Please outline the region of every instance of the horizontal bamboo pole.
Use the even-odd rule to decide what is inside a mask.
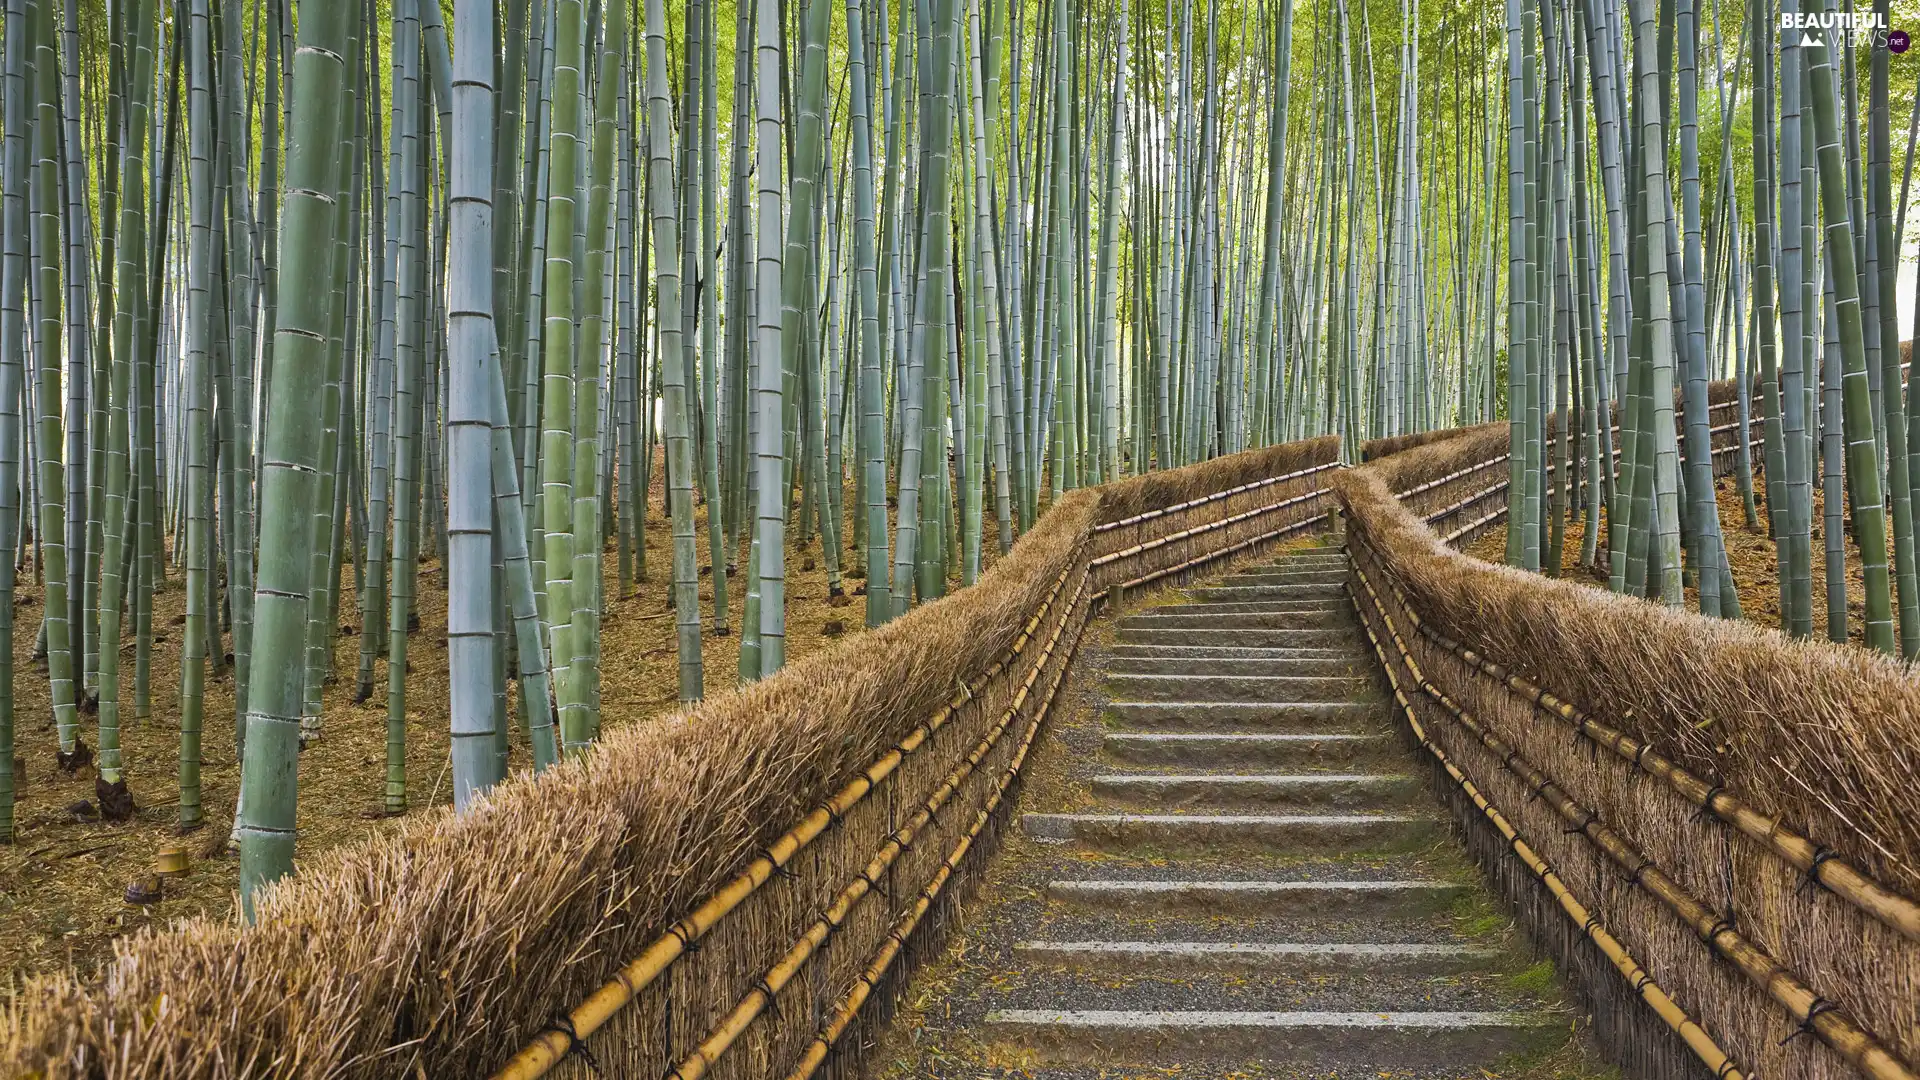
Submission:
[[[1792,1018],[1874,1080],[1915,1080],[1915,1075],[1869,1032],[1705,904],[1586,807],[1480,723],[1426,678],[1387,615],[1382,614],[1402,661],[1419,688],[1479,742],[1533,794],[1547,802],[1571,826],[1566,832],[1580,834],[1626,872],[1627,880],[1649,894],[1690,927],[1715,957],[1734,965]],[[1379,602],[1363,569],[1355,568],[1377,607]],[[1369,562],[1378,565],[1369,548]]]
[[[945,860],[911,908],[903,914],[846,993],[836,1003],[830,1015],[786,1080],[811,1080],[879,984],[959,864],[992,817],[1020,773],[1058,691],[1065,678],[1056,678],[1047,690],[1022,741],[972,825]],[[1079,641],[1076,636],[1069,660]]]
[[[1453,654],[1478,673],[1501,684],[1539,709],[1644,771],[1664,781],[1689,802],[1731,826],[1838,897],[1911,940],[1920,941],[1920,904],[1886,887],[1824,847],[1799,834],[1777,819],[1754,809],[1719,785],[1711,784],[1656,752],[1651,745],[1593,718],[1577,707],[1428,625],[1396,584],[1389,581],[1416,632]],[[1354,533],[1371,552],[1363,530]]]
[[[1511,453],[1498,455],[1441,477],[1428,481],[1402,492],[1394,492],[1395,496],[1403,501],[1426,492],[1509,461],[1511,457]]]
[[[1741,1071],[1718,1043],[1673,999],[1577,897],[1460,768],[1429,737],[1402,688],[1370,619],[1361,620],[1412,732],[1421,747],[1429,752],[1501,835],[1517,858],[1548,890],[1572,924],[1606,956],[1627,983],[1662,1023],[1672,1029],[1718,1080],[1745,1080]],[[1398,646],[1402,644],[1377,594],[1356,565],[1374,613],[1381,619]]]
[[[566,1027],[555,1025],[540,1033],[495,1074],[492,1080],[532,1080],[549,1072],[573,1047],[592,1035],[726,916],[896,770],[903,760],[949,721],[958,707],[973,696],[974,689],[999,674],[1027,645],[1064,586],[1087,545],[1084,539],[1006,655],[958,692],[943,708],[911,731],[900,743],[770,846],[739,875],[657,939],[566,1016]]]
[[[1507,478],[1478,491],[1447,507],[1423,516],[1422,520],[1432,526],[1441,519],[1458,512],[1493,495],[1506,491],[1510,482]],[[1502,455],[1473,468],[1461,471],[1396,496],[1403,500],[1419,491],[1456,479],[1476,470],[1509,460],[1510,455]],[[1449,543],[1470,529],[1496,520],[1506,512],[1504,506],[1500,511],[1478,518],[1472,525],[1442,537]],[[1716,459],[1737,450],[1737,444],[1713,448],[1712,453]],[[1545,470],[1550,477],[1557,469],[1556,463],[1549,463]],[[1761,446],[1762,440],[1757,438],[1750,441],[1750,449]],[[1616,459],[1620,457],[1622,450],[1615,448],[1612,456]]]
[[[1757,811],[1719,785],[1711,784],[1656,752],[1652,745],[1588,716],[1585,712],[1420,621],[1409,607],[1410,620],[1417,631],[1477,671],[1642,770],[1661,779],[1686,800],[1729,825],[1858,910],[1912,940],[1920,941],[1920,904],[1884,886],[1837,855],[1831,850],[1800,835],[1776,818]]]
[[[1191,539],[1235,524],[1329,495],[1327,489],[1317,488],[1310,491],[1197,526],[1182,530],[1114,552],[1094,558],[1089,565],[1093,568],[1099,568],[1125,558],[1132,558],[1175,542]]]
[[[1327,519],[1329,514],[1324,512],[1247,539],[1227,547],[1213,550],[1171,566],[1113,586],[1099,594],[1096,599],[1103,602],[1109,599],[1123,597],[1126,593],[1178,573],[1190,570],[1273,540],[1288,533],[1298,531]]]
[[[674,1080],[700,1080],[774,1000],[874,888],[876,882],[911,845],[919,832],[933,819],[998,744],[1015,719],[1020,716],[1027,697],[1055,651],[1064,630],[1077,611],[1082,588],[1063,611],[1046,645],[1037,657],[1005,713],[906,823],[893,832],[863,870],[842,889],[828,909],[820,915],[735,1007],[723,1023],[667,1075]]]
[[[1091,531],[1096,536],[1115,529],[1140,524],[1175,513],[1200,507],[1241,494],[1313,475],[1332,469],[1342,467],[1340,462],[1336,461],[1313,466],[1278,476],[1261,479],[1184,502],[1146,511],[1112,522],[1096,525]]]

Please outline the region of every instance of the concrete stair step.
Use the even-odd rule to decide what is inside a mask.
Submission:
[[[1347,573],[1345,566],[1328,566],[1323,568],[1262,568],[1229,575],[1221,579],[1218,584],[1225,587],[1249,585],[1339,585],[1344,583]]]
[[[1312,659],[1339,659],[1370,662],[1375,658],[1370,651],[1351,646],[1313,646],[1300,648],[1280,646],[1237,646],[1120,644],[1112,647],[1109,654],[1113,659],[1160,657],[1273,659],[1307,658]]]
[[[1545,1012],[1255,1012],[1005,1009],[989,1013],[982,1024],[990,1037],[1019,1046],[1048,1060],[1107,1064],[1114,1060],[1184,1062],[1190,1058],[1230,1056],[1324,1068],[1329,1059],[1356,1060],[1381,1070],[1416,1069],[1422,1073],[1493,1061],[1501,1057],[1553,1044],[1564,1038],[1564,1019]]]
[[[1332,767],[1381,762],[1401,757],[1399,747],[1390,736],[1382,734],[1274,733],[1230,734],[1144,732],[1109,732],[1104,736],[1103,751],[1108,759],[1125,764],[1203,767]]]
[[[1158,941],[1075,941],[1041,940],[1015,943],[1016,956],[1031,963],[1081,969],[1139,971],[1166,974],[1189,972],[1233,972],[1291,976],[1332,973],[1454,974],[1486,970],[1500,960],[1501,949],[1469,944]]]
[[[1094,777],[1091,786],[1093,795],[1134,806],[1207,808],[1282,807],[1346,810],[1369,810],[1412,806],[1426,802],[1426,793],[1415,776],[1390,774],[1260,774],[1238,775],[1213,773],[1201,775],[1107,774]]]
[[[1384,919],[1421,919],[1443,912],[1470,891],[1467,885],[1441,880],[1402,879],[1386,880],[1216,880],[1094,879],[1050,881],[1045,888],[1048,899],[1078,906],[1108,910],[1148,910],[1177,912],[1183,915],[1206,914]]]
[[[1316,647],[1351,646],[1355,639],[1352,629],[1326,626],[1322,623],[1294,626],[1222,627],[1220,619],[1201,617],[1201,625],[1156,623],[1150,622],[1129,624],[1123,619],[1116,630],[1116,642],[1126,644],[1186,645],[1225,645],[1255,647]],[[1188,616],[1174,616],[1169,618],[1192,618]]]
[[[1359,678],[1370,675],[1374,668],[1371,658],[1356,654],[1324,656],[1304,656],[1282,652],[1277,654],[1257,657],[1233,656],[1190,656],[1168,657],[1117,655],[1112,657],[1108,669],[1110,674],[1151,675],[1231,675],[1348,676]]]
[[[1177,700],[1122,700],[1111,701],[1105,711],[1113,722],[1128,729],[1146,732],[1193,732],[1222,734],[1235,731],[1266,733],[1287,732],[1322,734],[1378,734],[1388,729],[1391,719],[1383,701],[1289,701],[1233,702]]]
[[[1325,583],[1220,585],[1189,589],[1189,594],[1200,600],[1243,601],[1258,599],[1292,599],[1344,597],[1346,593],[1343,581],[1329,581]]]
[[[1284,567],[1333,563],[1346,564],[1349,560],[1345,551],[1337,548],[1331,548],[1320,551],[1297,552],[1282,556],[1271,563],[1264,564],[1269,567]]]
[[[1107,850],[1147,844],[1248,847],[1306,852],[1403,850],[1428,842],[1441,831],[1437,817],[1421,814],[1112,814],[1090,813],[1057,814],[1031,813],[1023,815],[1023,829],[1030,837],[1075,842]]]
[[[1376,689],[1371,678],[1355,676],[1220,674],[1140,674],[1110,673],[1104,682],[1115,699],[1162,701],[1206,701],[1256,703],[1312,701],[1346,701],[1365,697]]]
[[[1169,615],[1269,614],[1314,613],[1345,625],[1356,621],[1352,603],[1325,598],[1313,598],[1305,600],[1255,600],[1240,602],[1184,602],[1159,605],[1123,617],[1121,621]]]
[[[1165,614],[1159,611],[1122,617],[1117,625],[1126,641],[1125,632],[1140,630],[1153,631],[1199,629],[1318,631],[1328,642],[1337,641],[1352,642],[1357,632],[1351,608],[1331,608],[1324,605],[1302,609],[1235,612],[1222,609],[1243,606],[1237,604],[1209,605],[1193,605],[1191,610]]]

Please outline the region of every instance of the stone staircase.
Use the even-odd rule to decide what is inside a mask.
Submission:
[[[990,872],[956,948],[917,981],[904,1006],[916,1034],[876,1075],[954,1077],[1522,1076],[1567,1074],[1568,1057],[1588,1058],[1548,967],[1529,963],[1450,836],[1441,811],[1394,728],[1381,675],[1345,592],[1346,556],[1332,548],[1310,548],[1111,621],[1110,647],[1089,636],[1075,665],[1100,711],[1056,716],[1052,765],[1043,752],[1020,829]]]

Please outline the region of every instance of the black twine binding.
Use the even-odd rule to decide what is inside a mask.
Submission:
[[[1724,785],[1717,783],[1709,787],[1701,801],[1699,808],[1690,818],[1690,822],[1696,822],[1709,818],[1718,819],[1718,814],[1713,809],[1714,800],[1727,790]]]
[[[1814,1023],[1817,1017],[1824,1013],[1838,1010],[1837,1004],[1822,997],[1816,996],[1805,1017],[1793,1032],[1780,1041],[1778,1045],[1784,1046],[1803,1035],[1815,1034]]]
[[[701,939],[682,922],[674,924],[667,932],[681,941],[683,953],[689,955],[698,953],[701,948]]]
[[[563,1057],[577,1055],[582,1059],[591,1073],[596,1076],[604,1075],[596,1059],[574,1026],[568,1014],[561,1013],[548,1023],[548,1030],[558,1032],[566,1036],[569,1042]]]
[[[1820,868],[1828,861],[1840,858],[1840,852],[1819,843],[1805,873],[1804,879],[1796,889],[1796,895],[1803,894],[1810,885],[1826,891],[1833,891],[1826,883],[1820,880]]]
[[[1648,743],[1642,743],[1639,749],[1631,758],[1631,767],[1634,772],[1639,772],[1645,770],[1644,759],[1652,750],[1652,745]]]
[[[1730,1074],[1737,1072],[1738,1068],[1734,1061],[1730,1057],[1725,1059],[1716,1071],[1715,1080],[1724,1080]]]
[[[784,1019],[775,993],[767,981],[766,977],[762,976],[753,984],[753,988],[762,994],[766,1003],[766,1009],[776,1021]]]
[[[1737,931],[1732,917],[1720,917],[1699,935],[1713,957],[1717,959],[1726,959],[1725,955],[1717,940],[1720,933],[1724,931]]]

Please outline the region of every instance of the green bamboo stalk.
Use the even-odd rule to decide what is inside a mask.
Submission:
[[[214,143],[209,14],[206,0],[193,0],[189,47],[189,188],[190,194],[188,351],[185,358],[187,502],[186,602],[180,699],[179,823],[183,831],[199,827],[203,819],[200,795],[200,746],[204,709],[208,600],[211,581],[211,524],[212,496],[208,414],[211,396],[209,347],[212,327],[213,200],[211,155]]]
[[[100,729],[118,729],[120,714],[120,665],[124,603],[130,580],[125,571],[135,545],[127,543],[129,524],[136,520],[131,504],[132,375],[138,308],[144,303],[147,235],[146,137],[151,127],[150,94],[154,73],[154,10],[144,1],[133,8],[132,91],[128,94],[127,141],[122,154],[121,204],[117,246],[118,269],[110,393],[115,406],[110,411],[103,504],[105,518],[100,609],[98,709]]]
[[[492,0],[460,0],[455,12],[456,45],[451,76],[452,142],[460,147],[448,179],[448,395],[447,402],[449,587],[447,597],[450,751],[456,809],[467,809],[474,797],[505,778],[495,751],[493,593],[492,447],[493,437],[491,354],[493,350],[493,139],[495,115],[493,58],[496,5]]]
[[[1894,551],[1894,577],[1901,656],[1910,660],[1920,654],[1920,576],[1916,564],[1906,409],[1901,386],[1901,350],[1897,317],[1896,282],[1902,240],[1895,231],[1892,205],[1889,116],[1889,51],[1877,48],[1871,51],[1868,119],[1870,223],[1867,233],[1868,259],[1878,270],[1869,287],[1877,292],[1882,393],[1880,397],[1888,470],[1887,480]],[[1873,9],[1885,26],[1889,15],[1888,0],[1876,0]]]
[[[1802,99],[1806,67],[1801,44],[1790,34],[1783,39],[1780,68],[1780,214],[1779,319],[1782,338],[1778,385],[1781,396],[1786,559],[1781,569],[1783,595],[1782,625],[1793,637],[1810,636],[1812,629],[1811,572],[1811,449],[1807,423],[1809,354],[1805,336],[1807,313],[1806,229],[1803,224],[1807,206],[1803,173],[1804,140]],[[1782,0],[1782,16],[1797,12],[1796,0]]]
[[[262,457],[260,567],[256,590],[255,647],[259,670],[281,674],[254,686],[248,697],[247,753],[243,763],[240,832],[242,908],[251,919],[261,888],[292,871],[301,681],[286,674],[302,670],[311,530],[302,509],[312,504],[320,435],[309,408],[321,390],[333,251],[340,174],[336,163],[342,122],[333,104],[344,91],[349,40],[357,29],[358,13],[351,5],[320,5],[302,13],[294,65],[292,130],[297,134],[288,157],[283,233],[287,241],[282,273],[288,294],[275,329],[266,452]]]
[[[574,653],[568,669],[574,684],[568,698],[587,714],[583,723],[591,733],[599,730],[599,629],[602,606],[601,561],[602,513],[599,484],[601,387],[606,374],[602,360],[611,337],[604,321],[611,267],[607,243],[614,209],[613,183],[619,95],[627,47],[628,21],[625,4],[611,4],[603,25],[598,59],[591,158],[579,160],[587,169],[589,203],[585,221],[585,259],[579,285],[582,307],[574,409],[575,437],[572,478],[574,557],[572,573],[575,608],[572,620]]]
[[[417,586],[418,522],[426,340],[430,318],[427,291],[426,153],[422,130],[426,105],[421,90],[420,36],[417,0],[395,0],[392,45],[399,64],[393,90],[399,103],[393,135],[400,187],[397,262],[392,486],[392,527],[387,635],[388,667],[385,781],[382,808],[387,815],[399,815],[407,809],[406,779],[408,635],[414,624],[411,614]]]
[[[31,23],[34,116],[32,120],[33,160],[28,188],[32,214],[30,247],[34,263],[33,305],[40,318],[32,336],[37,374],[34,453],[37,460],[37,536],[40,549],[51,707],[62,750],[72,752],[77,748],[78,718],[69,619],[65,508],[66,482],[62,437],[61,381],[61,220],[59,141],[61,130],[52,8],[48,0],[28,0],[27,17]],[[117,820],[127,818],[134,808],[123,777],[118,728],[102,729],[96,787],[104,817]]]
[[[1663,125],[1657,109],[1641,108],[1641,190],[1645,227],[1640,238],[1646,252],[1644,265],[1648,306],[1643,322],[1647,339],[1647,398],[1653,449],[1652,468],[1655,536],[1660,570],[1660,600],[1671,608],[1684,602],[1681,574],[1678,451],[1673,417],[1674,371],[1671,300],[1664,254],[1669,224]],[[1635,72],[1639,92],[1636,99],[1649,102],[1659,99],[1663,79],[1653,51],[1655,7],[1653,0],[1632,0],[1636,39]]]
[[[1866,344],[1860,302],[1860,281],[1840,138],[1837,94],[1830,50],[1824,46],[1813,51],[1810,76],[1820,191],[1826,218],[1826,243],[1831,253],[1832,282],[1840,351],[1844,369],[1842,389],[1847,464],[1847,484],[1851,499],[1854,536],[1860,551],[1865,598],[1865,636],[1868,647],[1891,653],[1897,648],[1892,612],[1887,554],[1886,509],[1874,432],[1874,408],[1866,363]]]
[[[870,629],[892,618],[892,603],[887,572],[889,543],[886,510],[887,493],[882,318],[875,245],[875,196],[873,178],[872,120],[868,101],[869,79],[866,65],[864,16],[861,0],[847,0],[848,58],[850,73],[850,140],[855,228],[854,233],[855,300],[859,331],[859,446],[861,458],[867,600],[865,622]]]
[[[573,582],[574,544],[572,493],[575,387],[575,269],[572,240],[578,211],[584,17],[580,0],[560,0],[555,10],[554,64],[551,95],[546,208],[548,242],[545,255],[544,322],[539,473],[544,530],[540,544],[544,560],[552,678],[565,753],[581,752],[590,740],[589,715],[572,679],[574,590],[586,584]]]
[[[26,191],[27,149],[26,36],[24,0],[7,0],[4,30],[4,141],[0,143],[0,231],[4,236],[4,254],[0,256],[0,550],[11,552],[16,545],[20,506],[21,395],[25,369]],[[0,763],[0,843],[11,843],[15,835],[15,738],[13,649],[0,650]],[[0,630],[12,641],[16,561],[0,558]],[[71,752],[61,748],[63,759]]]

